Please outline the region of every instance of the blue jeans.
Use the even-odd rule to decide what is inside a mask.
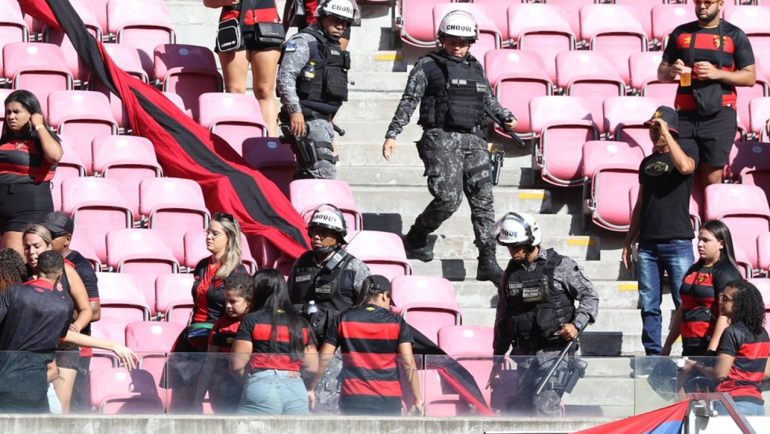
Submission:
[[[763,405],[751,402],[745,401],[735,401],[735,408],[737,412],[742,414],[745,416],[765,416],[765,410]],[[727,411],[723,405],[719,402],[715,402],[714,405],[715,410],[721,415],[728,415]]]
[[[642,341],[647,355],[658,355],[662,349],[661,340],[661,326],[662,318],[660,306],[662,301],[662,292],[664,272],[668,274],[672,297],[677,310],[681,302],[679,291],[685,273],[694,261],[692,240],[686,239],[678,239],[659,244],[647,242],[640,242],[638,248],[637,270],[638,274],[639,295],[642,306],[641,312],[642,322]]]
[[[298,373],[292,379],[290,371],[270,370],[265,370],[250,374],[244,384],[240,403],[236,414],[254,414],[277,415],[286,414],[299,415],[308,414],[308,395],[304,384]]]

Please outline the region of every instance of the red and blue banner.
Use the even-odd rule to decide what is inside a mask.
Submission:
[[[251,168],[245,160],[223,140],[192,120],[155,88],[131,76],[116,66],[101,43],[91,36],[68,0],[19,0],[22,11],[51,27],[65,32],[82,60],[88,65],[93,77],[104,83],[111,92],[119,96],[125,105],[133,133],[149,139],[154,145],[158,160],[167,176],[192,179],[201,185],[208,210],[231,213],[238,220],[244,233],[263,236],[288,255],[297,257],[308,249],[305,231],[305,222],[278,188],[258,171]]]
[[[683,426],[683,421],[689,405],[689,401],[685,400],[678,403],[653,411],[588,429],[579,431],[572,434],[604,434],[608,433],[619,434],[680,434]]]

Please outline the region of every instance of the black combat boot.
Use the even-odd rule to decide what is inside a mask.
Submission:
[[[434,256],[433,249],[428,240],[428,232],[414,225],[413,225],[404,240],[407,257],[410,259],[414,259],[426,262],[432,261]]]
[[[494,244],[488,245],[479,246],[478,267],[477,266],[476,280],[481,281],[489,281],[499,286],[503,274],[503,270],[499,266],[496,259],[496,249]]]

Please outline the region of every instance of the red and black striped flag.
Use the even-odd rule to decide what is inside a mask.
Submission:
[[[149,139],[154,145],[158,160],[166,175],[194,180],[201,185],[208,209],[229,212],[237,218],[246,234],[263,236],[288,255],[296,257],[308,249],[304,221],[277,187],[258,171],[253,169],[222,139],[212,134],[187,116],[155,88],[129,75],[114,64],[101,42],[91,36],[68,0],[18,0],[24,12],[51,27],[65,31],[79,55],[92,73],[92,79],[98,79],[123,101],[134,134]]]

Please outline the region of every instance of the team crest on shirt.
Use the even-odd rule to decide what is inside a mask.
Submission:
[[[683,40],[683,44],[687,46],[689,46],[691,42],[692,36],[685,36]]]
[[[57,281],[56,289],[57,291],[62,292],[64,291],[63,286],[60,280],[58,283]]]
[[[714,47],[718,49],[721,45],[723,41],[718,35],[714,35],[713,40]]]
[[[652,176],[659,176],[663,174],[668,172],[669,168],[668,164],[662,161],[657,161],[653,163],[646,166],[644,170],[647,175]]]
[[[225,340],[226,344],[228,345],[232,345],[234,341],[234,338],[232,337],[227,337]]]
[[[707,275],[703,274],[699,274],[697,279],[695,283],[696,284],[698,285],[703,284],[707,277]]]
[[[374,311],[376,309],[373,307],[367,307],[366,310],[370,311]]]

